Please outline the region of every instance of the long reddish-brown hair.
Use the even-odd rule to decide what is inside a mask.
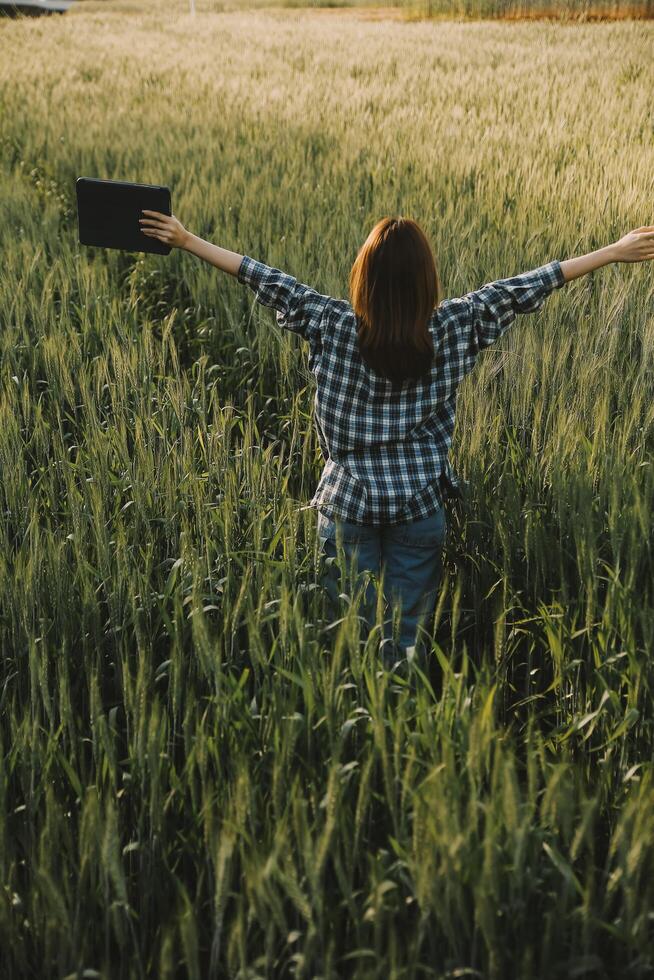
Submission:
[[[428,322],[434,309],[441,302],[441,287],[431,247],[425,235],[416,222],[404,217],[386,217],[377,222],[359,251],[350,273],[349,283],[351,304],[357,318],[357,334],[360,352],[364,361],[378,373],[394,382],[420,378],[430,369],[434,354],[432,339],[428,327]]]

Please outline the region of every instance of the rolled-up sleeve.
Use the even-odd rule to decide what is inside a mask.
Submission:
[[[320,326],[329,297],[319,293],[310,287],[301,283],[294,277],[245,255],[242,260],[237,277],[239,282],[248,286],[254,293],[257,301],[261,304],[276,310],[276,320],[279,326],[298,334],[308,341],[314,343],[319,340]]]
[[[554,260],[528,272],[512,277],[488,283],[463,297],[467,302],[469,314],[468,323],[470,345],[469,353],[474,361],[477,353],[495,342],[513,322],[518,314],[526,314],[538,310],[549,295],[566,283],[559,260]]]

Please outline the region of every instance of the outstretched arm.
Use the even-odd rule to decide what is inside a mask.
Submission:
[[[539,309],[551,293],[573,279],[580,277],[613,262],[640,262],[654,259],[654,226],[643,226],[626,234],[618,241],[590,253],[563,261],[554,260],[527,273],[489,283],[463,297],[468,305],[470,334],[466,368],[470,369],[478,353],[496,341],[508,328],[519,314],[531,313]]]
[[[143,214],[149,216],[139,220],[144,234],[158,239],[174,247],[179,247],[210,263],[219,269],[237,277],[239,282],[251,288],[258,302],[277,311],[277,321],[278,325],[298,334],[314,344],[319,342],[322,316],[329,297],[319,293],[290,275],[247,256],[228,250],[204,240],[188,232],[174,215],[169,216],[155,211],[144,210]]]
[[[243,256],[204,240],[188,231],[174,215],[166,215],[162,213],[150,210],[143,210],[143,214],[148,216],[140,219],[141,230],[143,234],[157,239],[173,247],[178,247],[191,253],[208,262],[217,268],[232,275],[237,276]]]
[[[654,259],[654,226],[642,226],[623,235],[619,241],[582,256],[561,262],[561,268],[566,282],[579,277],[613,262],[640,262]]]

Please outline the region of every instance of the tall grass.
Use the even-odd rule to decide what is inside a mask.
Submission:
[[[0,275],[0,972],[3,977],[326,977],[642,978],[652,976],[654,801],[652,767],[654,284],[651,267],[612,267],[563,288],[483,356],[460,392],[454,463],[466,482],[464,500],[454,509],[427,670],[408,681],[379,671],[374,640],[359,629],[357,586],[349,586],[338,621],[328,622],[316,577],[315,512],[305,508],[321,471],[305,352],[239,284],[187,255],[147,256],[83,248],[77,243],[73,181],[80,175],[169,183],[176,213],[194,232],[288,270],[323,291],[345,296],[348,269],[374,220],[389,212],[419,219],[433,242],[447,296],[602,244],[652,219],[651,26],[633,23],[581,27],[372,23],[282,11],[186,15],[182,6],[80,6],[59,20],[1,23]]]
[[[637,0],[630,2],[618,0],[535,0],[405,0],[400,7],[411,18],[440,18],[523,20],[547,18],[567,22],[581,22],[632,19],[654,19],[654,0]]]

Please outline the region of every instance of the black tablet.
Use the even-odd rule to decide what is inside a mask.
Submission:
[[[143,209],[155,210],[168,215],[172,214],[170,189],[164,186],[81,177],[76,182],[78,213],[79,240],[81,244],[132,251],[147,252],[168,255],[172,247],[143,234],[139,222]]]

